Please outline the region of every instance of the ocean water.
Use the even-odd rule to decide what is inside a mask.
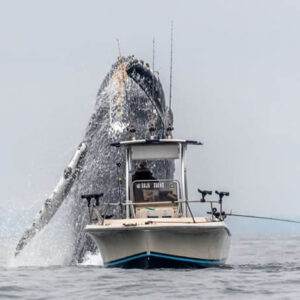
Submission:
[[[274,233],[264,234],[245,233],[233,235],[230,256],[226,265],[221,268],[212,268],[191,270],[187,269],[174,270],[170,269],[147,270],[129,269],[108,269],[101,266],[102,262],[100,254],[88,254],[81,265],[54,265],[32,266],[27,266],[12,259],[12,251],[17,239],[7,238],[0,238],[0,299],[102,299],[106,298],[113,299],[184,299],[300,299],[300,234],[278,234]]]

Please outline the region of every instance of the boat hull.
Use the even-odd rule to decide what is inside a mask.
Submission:
[[[150,252],[150,253],[145,252],[139,254],[106,263],[105,266],[108,267],[134,268],[150,269],[151,268],[204,268],[223,265],[225,262],[225,260],[207,260],[178,256],[171,255],[167,255],[163,253]]]
[[[206,267],[219,266],[224,264],[228,256],[230,245],[230,233],[224,222],[188,223],[161,224],[157,223],[147,225],[134,223],[132,219],[130,224],[90,225],[86,227],[86,232],[89,233],[99,248],[101,252],[104,264],[107,267],[140,268],[201,268]]]

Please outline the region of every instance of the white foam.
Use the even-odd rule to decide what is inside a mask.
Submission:
[[[72,220],[69,219],[67,214],[69,207],[73,204],[70,202],[68,203],[63,203],[64,209],[59,210],[52,219],[50,226],[45,226],[16,257],[12,255],[9,265],[10,267],[29,266],[40,266],[63,265],[70,265],[72,261],[72,256],[74,252],[74,236],[77,234],[73,232],[73,225]]]
[[[103,266],[103,260],[101,256],[100,252],[97,251],[96,253],[87,252],[84,257],[83,260],[83,262],[78,265],[89,266]]]
[[[122,133],[125,129],[127,126],[127,125],[121,122],[117,121],[111,124],[111,130],[115,133]]]

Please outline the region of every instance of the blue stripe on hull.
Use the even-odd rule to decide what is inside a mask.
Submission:
[[[175,256],[163,254],[152,252],[151,251],[150,256],[163,258],[168,259],[181,261],[186,262],[193,262],[191,263],[205,264],[218,265],[223,261],[221,260],[209,260],[199,259],[189,258],[177,256]],[[223,262],[224,264],[224,261]]]
[[[136,255],[128,257],[127,257],[123,259],[118,260],[107,263],[106,266],[107,266],[111,267],[109,266],[121,265],[128,262],[142,258],[146,257],[148,256],[146,252],[144,253],[143,253]]]
[[[109,267],[137,268],[198,268],[202,268],[214,266],[219,266],[225,264],[225,259],[221,260],[213,260],[199,259],[177,256],[170,255],[161,253],[150,252],[149,256],[146,252],[144,253],[140,253],[132,256],[109,262],[104,266]]]

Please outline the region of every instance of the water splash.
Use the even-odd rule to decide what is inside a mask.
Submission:
[[[78,265],[85,266],[103,266],[103,260],[99,251],[97,251],[94,253],[87,251],[83,259],[82,263],[81,263]]]

